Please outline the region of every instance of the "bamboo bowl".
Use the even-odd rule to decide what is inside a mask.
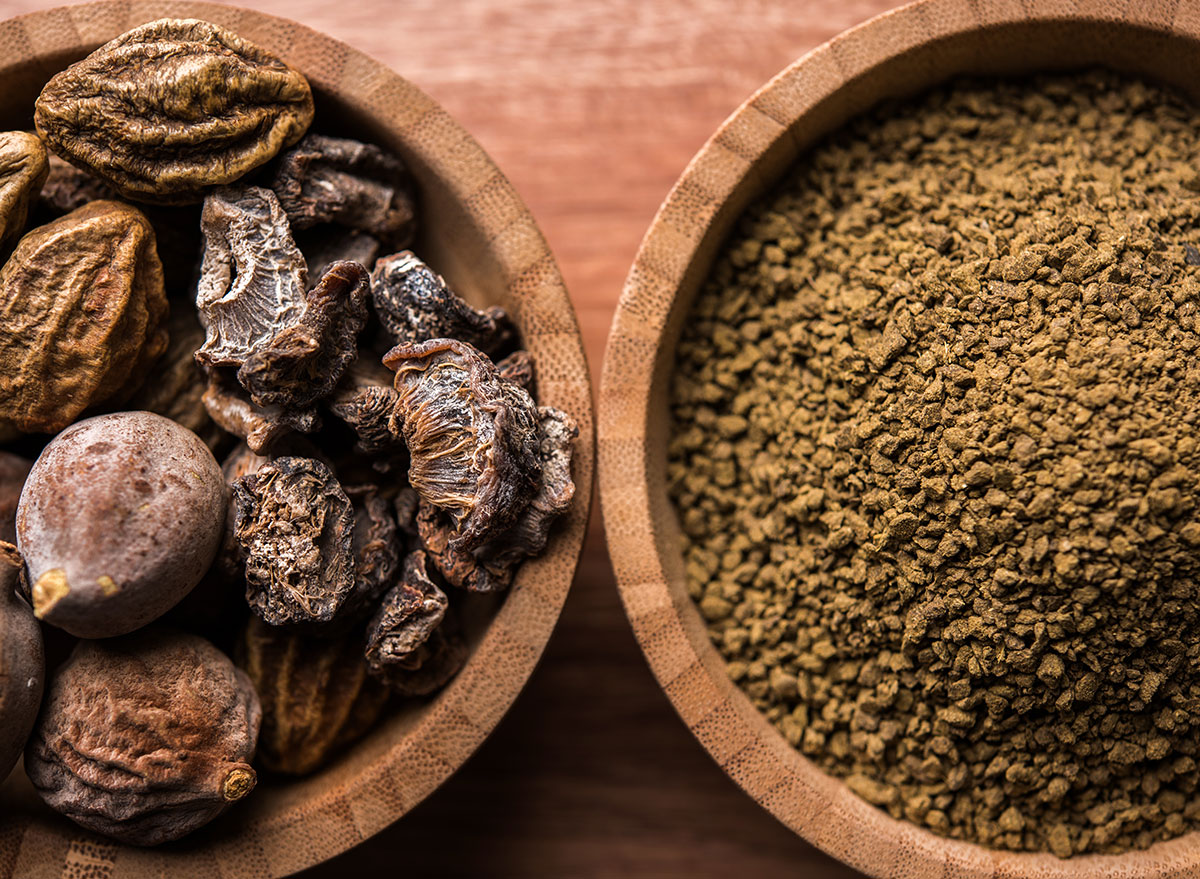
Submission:
[[[726,676],[721,658],[708,639],[703,620],[686,591],[678,522],[666,490],[665,469],[669,426],[668,386],[681,326],[725,236],[744,209],[771,186],[808,146],[883,99],[908,96],[962,74],[1014,74],[1102,66],[1170,83],[1196,100],[1200,95],[1195,69],[1200,59],[1200,0],[1018,3],[1014,0],[924,0],[875,18],[809,53],[766,84],[726,121],[689,164],[659,210],[630,270],[608,340],[600,396],[599,443],[600,489],[609,549],[626,612],[655,674],[683,720],[725,772],[784,824],[823,850],[873,877],[984,877],[1072,879],[1200,876],[1200,833],[1195,832],[1124,856],[1086,855],[1063,861],[1052,855],[1002,852],[939,837],[871,806],[797,752]]]
[[[572,469],[577,492],[565,518],[556,527],[545,554],[526,562],[497,612],[466,626],[472,654],[464,669],[434,699],[403,705],[332,765],[312,776],[292,782],[264,781],[251,797],[206,827],[176,843],[149,850],[123,846],[92,835],[46,809],[18,767],[0,787],[0,877],[257,877],[289,875],[338,854],[380,831],[416,805],[459,768],[501,719],[532,672],[558,617],[579,559],[590,501],[594,451],[592,402],[583,346],[576,319],[554,259],[527,208],[489,157],[435,102],[397,74],[350,47],[290,21],[242,9],[206,3],[123,0],[54,9],[0,22],[0,130],[32,127],[33,101],[51,75],[131,27],[162,17],[210,19],[277,54],[308,77],[317,100],[316,130],[365,138],[400,153],[417,180],[421,228],[415,249],[473,304],[500,304],[512,314],[536,362],[539,402],[566,410],[580,426]]]

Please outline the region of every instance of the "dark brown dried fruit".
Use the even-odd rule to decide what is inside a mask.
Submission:
[[[210,372],[207,386],[202,397],[202,402],[213,421],[223,429],[243,439],[253,452],[267,453],[283,438],[295,431],[311,433],[319,429],[322,422],[314,409],[296,411],[277,406],[256,406],[229,371],[215,367]]]
[[[58,431],[76,419],[88,406],[134,391],[151,363],[164,352],[169,342],[164,324],[168,309],[153,231],[143,213],[123,203],[96,201],[26,235],[0,271],[0,419],[23,431]]]
[[[219,26],[204,21],[165,19],[145,24],[118,37],[52,78],[35,103],[35,123],[39,133],[53,151],[111,183],[126,197],[159,203],[179,204],[199,201],[207,187],[233,182],[303,136],[313,117],[312,92],[303,76],[270,53]]]
[[[0,541],[0,781],[7,777],[24,747],[35,722],[41,700],[45,674],[44,652],[41,631],[29,606],[18,596],[17,585],[23,561],[14,545]]]
[[[399,395],[391,385],[393,375],[377,362],[359,360],[352,365],[330,399],[329,410],[353,429],[358,438],[356,448],[367,455],[392,451],[402,447],[401,439],[390,430],[390,419]]]
[[[119,199],[119,193],[99,178],[70,164],[51,152],[48,156],[48,175],[38,198],[38,212],[51,214],[50,219],[73,211],[93,201]]]
[[[415,671],[428,657],[418,652],[442,622],[448,607],[448,598],[431,580],[426,569],[426,554],[419,550],[406,555],[400,581],[388,592],[367,626],[366,660],[372,675],[385,676],[392,670]]]
[[[22,131],[0,132],[0,247],[5,246],[20,235],[24,230],[31,203],[39,192],[48,175],[48,163],[46,151],[40,140],[35,135]]]
[[[320,278],[333,263],[343,260],[353,261],[365,266],[373,266],[380,251],[379,241],[369,235],[349,230],[326,226],[294,233],[295,241],[304,255],[308,265],[310,278]]]
[[[308,409],[332,391],[349,365],[357,356],[357,337],[367,321],[368,275],[363,265],[343,260],[333,264],[317,285],[306,296],[305,309],[297,322],[287,326],[247,356],[237,375],[240,384],[249,391],[252,401],[260,406],[279,405],[291,410]]]
[[[238,664],[247,672],[263,703],[263,720],[256,759],[273,772],[304,776],[337,758],[347,747],[371,728],[382,713],[389,696],[388,690],[368,674],[362,650],[361,628],[339,638],[318,638],[270,626],[252,615],[238,645]]]
[[[293,148],[282,155],[272,186],[295,229],[307,229],[319,224],[333,223],[369,234],[390,249],[408,246],[413,237],[415,220],[412,180],[406,168],[399,159],[374,145],[309,133]]]
[[[421,499],[414,489],[407,485],[399,489],[394,500],[394,506],[397,524],[401,531],[411,538],[419,539],[419,533],[417,523],[417,517]]]
[[[445,281],[409,250],[379,258],[371,275],[371,293],[376,312],[385,329],[397,344],[419,343],[437,339],[454,339],[468,343],[491,357],[513,344],[515,329],[503,309],[494,306],[484,311],[475,310],[449,289]]]
[[[497,363],[496,367],[501,379],[517,385],[527,392],[531,397],[536,398],[534,364],[532,356],[528,351],[521,349],[512,353]]]
[[[527,392],[500,379],[493,364],[469,344],[446,338],[418,344],[397,346],[384,357],[384,364],[395,371],[395,386],[399,396],[390,426],[404,438],[410,454],[409,482],[425,502],[447,512],[457,530],[449,545],[458,552],[470,552],[509,528],[536,493],[541,476],[536,409]]]
[[[15,543],[16,537],[15,524],[16,512],[20,494],[26,478],[33,464],[30,460],[14,454],[0,451],[0,541]]]
[[[418,697],[430,695],[445,686],[464,665],[469,655],[467,644],[463,639],[453,615],[453,608],[448,608],[442,624],[431,633],[427,641],[416,649],[404,662],[411,668],[406,668],[399,664],[384,665],[378,672],[372,672],[387,685],[393,694],[404,697]]]
[[[331,622],[356,587],[353,549],[354,513],[350,500],[327,465],[316,459],[287,456],[274,459],[254,472],[233,482],[233,509],[235,534],[246,561],[247,602],[260,617],[273,626]]]
[[[201,220],[205,241],[205,249],[195,303],[208,333],[206,342],[195,354],[204,366],[240,366],[250,355],[267,345],[282,329],[297,324],[305,311],[307,267],[303,257],[292,239],[287,219],[273,192],[259,187],[224,187],[206,197]]]
[[[211,565],[221,538],[228,504],[227,488],[216,460],[197,436],[169,419],[147,412],[119,412],[87,419],[67,428],[46,446],[26,480],[17,515],[18,543],[29,573],[34,611],[40,619],[80,637],[99,638],[124,634],[151,622],[172,607],[197,584]]]
[[[118,639],[81,642],[51,682],[45,705],[25,753],[25,771],[43,799],[53,809],[86,828],[134,845],[155,845],[179,838],[208,822],[252,790],[257,777],[249,762],[254,752],[261,716],[259,701],[247,676],[206,640],[177,632],[148,630]]]
[[[400,569],[404,549],[390,504],[373,485],[345,489],[355,503],[355,519],[353,545],[355,568],[355,589],[352,601],[354,613],[366,613],[393,584]]]

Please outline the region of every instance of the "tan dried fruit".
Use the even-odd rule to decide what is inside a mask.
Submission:
[[[22,131],[0,132],[0,248],[23,233],[31,203],[40,190],[47,177],[49,168],[46,151],[40,140],[35,135]]]
[[[239,385],[231,372],[222,368],[214,368],[210,372],[207,386],[202,397],[202,402],[213,421],[223,429],[243,439],[254,453],[265,454],[293,432],[312,433],[320,428],[321,421],[314,408],[294,411],[276,405],[258,406],[249,398],[249,394]]]
[[[134,845],[155,845],[179,838],[205,824],[252,791],[257,775],[250,765],[259,731],[262,710],[250,680],[222,653],[202,638],[175,632],[150,630],[118,639],[81,642],[52,680],[44,707],[25,753],[25,772],[47,805],[84,827]]]
[[[211,452],[196,435],[170,420],[148,412],[121,412],[87,419],[63,431],[45,448],[26,480],[17,514],[18,543],[27,566],[35,613],[42,620],[83,638],[111,637],[133,631],[165,613],[197,584],[211,565],[223,532],[228,499],[224,478]]]
[[[164,324],[168,309],[153,230],[141,211],[118,202],[93,202],[24,236],[0,272],[0,420],[27,432],[54,432],[70,424],[89,406],[132,392],[142,380],[150,364],[164,352],[169,341]]]
[[[381,714],[389,695],[387,688],[368,675],[361,642],[361,628],[340,638],[317,638],[274,627],[252,615],[243,634],[238,651],[238,664],[247,672],[263,704],[263,720],[256,759],[273,772],[304,776],[333,760],[372,727]]]
[[[29,606],[17,595],[16,589],[22,565],[17,549],[10,543],[0,541],[0,783],[6,777],[20,755],[35,721],[41,701],[45,673],[43,643],[40,629]]]
[[[179,204],[199,201],[207,187],[233,182],[299,140],[313,120],[312,92],[303,76],[270,53],[223,28],[205,21],[164,19],[136,27],[50,79],[35,104],[35,125],[52,150],[111,183],[126,197],[159,203]]]

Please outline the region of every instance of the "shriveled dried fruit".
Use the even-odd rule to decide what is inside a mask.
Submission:
[[[53,809],[86,828],[134,845],[154,845],[177,839],[203,825],[252,791],[257,776],[250,764],[259,730],[262,709],[250,681],[226,656],[202,638],[175,632],[149,630],[118,639],[81,642],[52,680],[40,718],[25,753],[25,771],[43,799]]]
[[[411,538],[419,539],[419,533],[417,523],[418,510],[421,502],[419,496],[412,487],[406,485],[399,489],[394,500],[394,506],[397,524],[401,531]]]
[[[409,250],[379,258],[371,275],[371,294],[375,309],[383,326],[397,344],[418,343],[436,339],[454,339],[466,342],[490,356],[496,355],[511,345],[515,338],[515,329],[503,309],[494,306],[484,311],[476,310],[451,291],[445,281]]]
[[[355,588],[352,600],[355,612],[365,614],[393,584],[401,568],[401,560],[404,553],[403,541],[397,527],[390,503],[382,497],[375,486],[361,486],[345,489],[355,503],[355,519],[353,543],[355,572]]]
[[[430,695],[445,686],[464,665],[469,653],[468,647],[462,636],[452,608],[448,608],[442,624],[432,631],[428,639],[409,655],[403,663],[384,664],[371,672],[387,685],[393,694],[404,697],[418,697]]]
[[[537,491],[541,476],[536,409],[528,394],[515,385],[501,380],[493,364],[469,344],[447,338],[418,344],[397,346],[384,357],[384,364],[395,371],[395,389],[400,393],[391,422],[392,430],[403,436],[410,454],[409,482],[423,500],[449,514],[457,530],[449,545],[456,551],[467,552],[484,544],[510,527]]]
[[[240,366],[252,354],[268,344],[282,329],[297,324],[304,312],[307,271],[305,260],[293,241],[285,214],[272,191],[257,187],[225,187],[206,197],[201,220],[206,243],[195,303],[208,333],[205,344],[195,353],[198,360],[206,366]]]
[[[126,197],[159,203],[179,204],[199,201],[207,187],[233,182],[300,139],[312,121],[312,93],[304,77],[270,53],[215,24],[196,20],[165,19],[142,25],[113,40],[49,80],[35,104],[35,123],[39,133],[53,151],[109,182]]]
[[[534,365],[532,354],[522,349],[514,352],[495,364],[501,379],[517,385],[527,392],[532,397],[536,399]]]
[[[354,513],[352,504],[327,464],[315,459],[284,455],[233,482],[233,509],[235,534],[246,561],[247,602],[258,615],[271,625],[324,623],[333,620],[356,587],[353,549]]]
[[[371,144],[310,133],[281,156],[277,172],[272,184],[295,229],[307,229],[320,224],[332,223],[369,234],[391,249],[407,246],[413,237],[415,216],[412,180],[406,168],[398,158]]]
[[[388,592],[367,626],[366,659],[372,674],[384,676],[392,669],[410,671],[418,669],[428,657],[418,652],[442,622],[448,607],[448,599],[429,577],[425,552],[418,550],[406,555],[400,581]]]
[[[22,565],[20,555],[11,543],[0,541],[0,782],[8,775],[24,748],[35,721],[41,701],[45,674],[44,652],[41,631],[29,606],[18,596],[16,588]]]
[[[71,212],[93,201],[118,199],[119,193],[100,178],[70,164],[51,152],[48,156],[48,175],[38,197],[38,212],[52,214],[52,218]]]
[[[76,419],[87,407],[135,390],[150,364],[166,350],[168,339],[164,324],[167,313],[161,264],[156,253],[154,233],[144,215],[133,207],[115,202],[96,201],[26,235],[0,271],[0,419],[23,431],[58,431]]]
[[[398,399],[398,394],[392,386],[392,375],[380,363],[360,360],[353,364],[331,396],[329,410],[353,429],[358,439],[356,448],[367,455],[395,450],[402,445],[400,437],[393,433],[389,425],[392,412]]]
[[[223,530],[228,501],[226,485],[212,453],[196,435],[172,421],[149,412],[121,412],[87,419],[69,427],[47,445],[26,480],[17,514],[18,544],[27,566],[35,613],[42,620],[83,638],[110,637],[130,632],[161,616],[197,584],[211,565]]]
[[[30,133],[22,131],[0,132],[0,247],[8,244],[23,232],[31,204],[48,176],[47,152],[38,137]]]
[[[308,292],[303,313],[296,322],[287,326],[248,355],[237,374],[239,383],[249,391],[252,401],[260,406],[277,405],[292,410],[309,408],[332,391],[349,365],[357,356],[357,337],[367,321],[368,275],[363,265],[343,260],[332,265],[315,288]]]
[[[274,405],[258,406],[250,399],[248,393],[239,385],[231,372],[220,368],[212,368],[209,373],[208,384],[202,397],[202,402],[213,421],[223,429],[243,439],[253,452],[265,454],[292,432],[311,433],[319,429],[321,422],[315,409],[293,410]]]
[[[333,263],[343,260],[353,261],[367,267],[373,266],[380,252],[380,244],[374,237],[355,231],[326,226],[323,226],[300,232],[293,230],[296,243],[304,255],[308,265],[310,278],[320,278]]]
[[[362,648],[361,628],[337,638],[314,637],[267,625],[252,615],[238,647],[238,663],[250,677],[263,703],[263,720],[256,758],[271,771],[304,776],[337,758],[350,745],[371,728],[381,714],[389,695],[388,690],[368,674]]]
[[[34,462],[14,454],[0,451],[0,541],[15,543],[16,537],[15,523],[17,507],[22,487]]]

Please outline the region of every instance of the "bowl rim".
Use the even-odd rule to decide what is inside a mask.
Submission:
[[[661,470],[665,454],[666,380],[681,312],[680,299],[693,292],[709,266],[698,252],[722,237],[750,198],[737,195],[749,185],[764,188],[820,136],[879,100],[857,89],[858,108],[815,133],[798,129],[838,92],[853,92],[866,76],[888,64],[918,57],[931,44],[1013,27],[1078,26],[1135,30],[1147,38],[1185,41],[1195,47],[1200,36],[1200,0],[1110,5],[1102,3],[981,3],[974,0],[919,0],[868,19],[801,56],[756,91],[720,125],[676,180],[648,228],[627,277],[607,341],[601,377],[598,428],[598,482],[608,548],[626,614],[650,667],[678,714],[723,771],[782,823],[822,850],[868,875],[883,877],[1040,877],[1060,879],[1193,876],[1200,867],[1200,830],[1122,855],[1087,854],[1063,860],[1048,853],[1016,853],[945,838],[868,804],[793,748],[727,676],[697,608],[686,593],[676,523]],[[936,76],[923,83],[922,89],[949,77]]]
[[[213,833],[202,830],[195,843],[140,850],[110,842],[66,822],[0,820],[0,876],[72,874],[81,864],[109,876],[212,876],[249,877],[290,875],[339,854],[384,829],[427,797],[469,758],[507,712],[535,669],[558,619],[581,556],[591,504],[594,463],[594,405],[585,350],[574,308],[548,243],[520,196],[478,142],[421,89],[366,53],[300,23],[247,8],[193,0],[101,0],[35,11],[0,21],[0,44],[11,49],[0,69],[15,70],[30,64],[50,78],[57,58],[90,50],[138,25],[161,18],[198,18],[212,21],[269,50],[303,73],[311,85],[404,143],[406,151],[419,159],[469,214],[499,268],[527,348],[554,365],[539,372],[539,403],[567,410],[579,428],[573,454],[574,497],[543,555],[526,561],[462,671],[369,763],[359,767],[342,783],[305,798],[286,797],[280,809],[239,821],[225,816]]]

